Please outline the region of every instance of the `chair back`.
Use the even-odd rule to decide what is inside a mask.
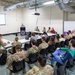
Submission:
[[[2,55],[0,57],[0,65],[5,65],[7,61],[7,51],[5,50],[3,54],[2,52]]]
[[[29,54],[29,58],[28,56],[29,60],[29,63],[33,63],[37,61],[38,53],[39,52],[37,52],[33,54]]]
[[[60,44],[61,47],[65,47],[65,42],[63,41],[61,41]]]
[[[37,46],[40,46],[38,45],[42,43],[41,39],[37,39],[37,44],[36,42]]]
[[[48,48],[48,53],[53,53],[55,49],[55,45],[53,44],[51,45],[49,45]]]
[[[60,43],[55,43],[55,51],[56,49],[56,48],[60,47]]]
[[[69,44],[69,40],[67,38],[65,41],[65,45],[68,46]]]
[[[47,52],[47,49],[43,49],[40,51],[40,55],[41,55],[45,56]]]
[[[15,73],[20,71],[24,69],[25,67],[25,61],[23,60],[16,62],[14,60],[12,64],[13,68],[12,72]]]

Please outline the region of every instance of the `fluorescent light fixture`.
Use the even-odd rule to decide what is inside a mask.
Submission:
[[[53,0],[54,1],[49,1],[42,4],[44,5],[48,5],[55,4],[55,1]]]

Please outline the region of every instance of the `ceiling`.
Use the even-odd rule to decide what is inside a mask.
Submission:
[[[0,5],[3,6],[11,6],[11,5],[23,2],[26,2],[26,4],[30,4],[31,5],[35,4],[35,0],[0,0]],[[37,3],[43,3],[47,1],[51,1],[49,0],[37,0]]]
[[[6,7],[7,8],[11,9],[10,8],[12,9],[12,6],[14,8],[18,8],[25,7],[23,8],[28,7],[35,8],[35,6],[38,8],[43,6],[43,3],[50,1],[55,1],[55,5],[58,5],[61,10],[68,11],[70,8],[72,12],[74,10],[75,12],[75,0],[0,0],[0,4],[2,7],[3,5],[6,11]]]

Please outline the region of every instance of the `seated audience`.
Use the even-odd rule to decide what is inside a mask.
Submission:
[[[43,33],[46,32],[46,28],[44,26],[42,31]]]
[[[59,41],[60,36],[56,36],[55,39],[55,43],[60,43],[60,39]]]
[[[53,27],[50,32],[53,33],[55,33],[55,31]]]
[[[0,34],[0,49],[1,49],[0,52],[0,53],[4,53],[3,52],[2,50],[1,47],[3,47],[10,43],[10,42],[5,43],[5,42],[2,41],[2,34]]]
[[[59,40],[61,43],[61,41],[65,41],[64,35],[62,33]]]
[[[21,45],[21,42],[17,41],[19,40],[17,36],[15,39],[15,40],[12,45],[14,46],[19,45]]]
[[[35,40],[32,40],[31,43],[32,47],[27,51],[27,55],[29,56],[29,54],[33,54],[39,51],[38,46],[37,48]]]
[[[36,25],[35,31],[39,31],[38,25],[37,27]]]
[[[56,61],[63,65],[66,61],[70,59],[75,57],[75,40],[73,38],[69,43],[70,49],[68,48],[59,48],[51,55],[53,55],[52,62],[51,61],[52,65],[54,65],[55,60]],[[65,50],[66,52],[67,53],[64,52]]]
[[[37,37],[34,32],[32,33],[31,34],[31,40],[33,40],[37,41]]]
[[[47,31],[47,33],[50,33],[50,28],[51,30],[50,26]]]
[[[48,36],[46,32],[45,32],[41,35],[45,37],[46,40]]]
[[[55,38],[54,37],[50,37],[49,42],[48,40],[48,45],[56,44],[55,43]]]
[[[15,40],[12,45],[12,49],[7,50],[10,52],[8,53],[14,53],[15,47],[16,45],[20,45],[21,47],[21,42],[18,41],[18,37],[16,37]]]
[[[39,56],[37,60],[38,61],[38,65],[40,69],[39,70],[36,68],[32,68],[31,72],[26,74],[27,75],[53,75],[54,71],[52,67],[50,65],[46,65],[46,58],[43,56]],[[35,72],[35,70],[36,70],[36,71]],[[34,72],[33,73],[33,71],[34,71]]]
[[[68,31],[69,33],[69,35],[72,39],[72,34],[70,30]]]
[[[29,43],[25,43],[25,48],[24,49],[26,50],[30,48],[31,46],[31,42],[33,39],[36,43],[37,41],[37,37],[34,32],[31,33],[30,42]]]
[[[67,32],[65,38],[65,39],[69,39],[68,40],[72,37],[69,35],[69,32]]]
[[[41,39],[42,42],[39,46],[39,50],[45,49],[49,46],[48,45],[45,40],[45,37],[43,35]]]
[[[13,70],[12,63],[14,61],[16,61],[17,62],[22,60],[26,58],[27,56],[27,54],[21,50],[21,46],[20,45],[16,45],[15,49],[15,53],[11,55],[10,54],[7,58],[7,62],[8,68],[10,72],[10,74],[8,75],[12,75],[11,69],[12,70]]]
[[[8,42],[6,43],[2,41],[2,34],[0,34],[0,46],[6,46],[6,45],[10,43]]]
[[[75,37],[75,30],[72,34],[72,37]]]

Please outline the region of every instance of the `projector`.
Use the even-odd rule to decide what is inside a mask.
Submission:
[[[39,17],[40,13],[34,13],[34,15],[38,15]]]

